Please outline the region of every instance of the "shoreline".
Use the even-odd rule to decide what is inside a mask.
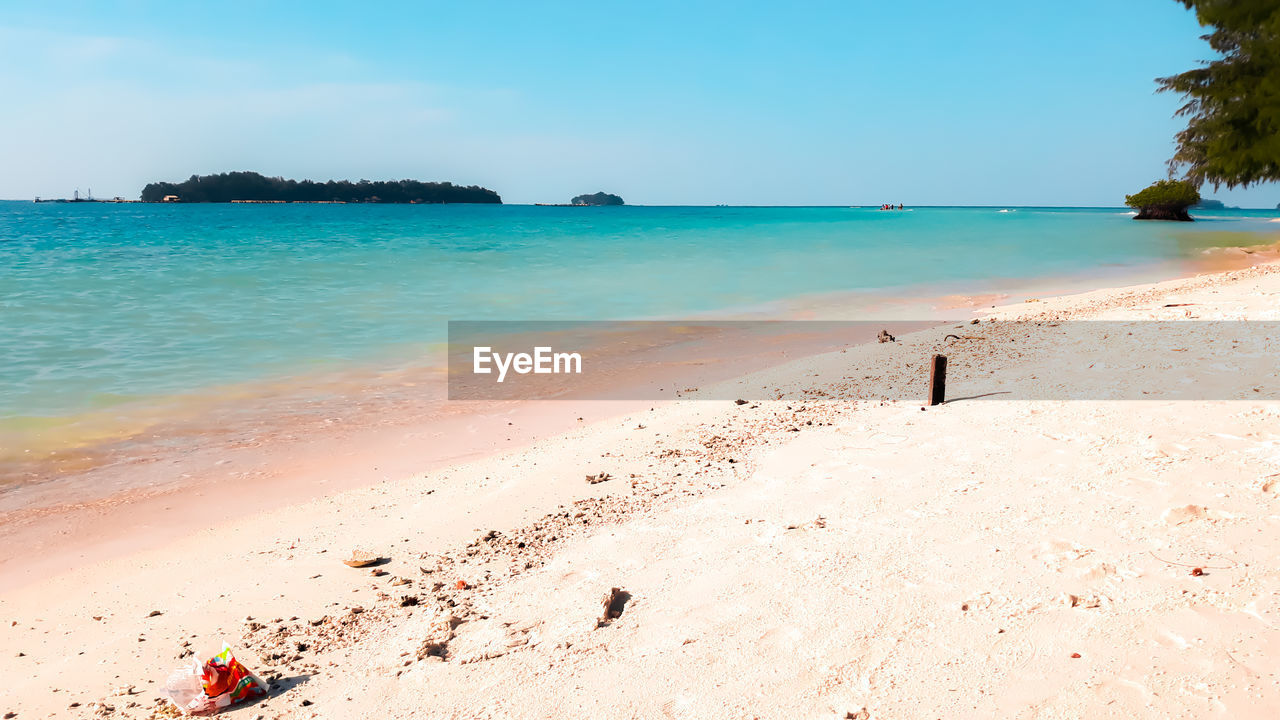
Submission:
[[[304,379],[295,391],[282,379],[202,393],[176,417],[147,426],[136,436],[70,460],[55,477],[0,490],[0,538],[10,550],[0,553],[0,590],[20,587],[52,572],[129,553],[133,544],[122,536],[122,518],[147,517],[146,542],[160,543],[192,532],[191,517],[212,516],[230,520],[529,446],[536,440],[655,405],[651,399],[575,400],[535,403],[505,400],[446,403],[440,363],[340,369]],[[965,295],[885,297],[859,292],[791,298],[702,316],[817,320],[847,316],[852,306],[876,314],[875,320],[927,317],[931,323],[966,319],[1020,295],[1064,295],[1096,287],[1097,277],[1070,276],[1029,279],[1005,285],[1002,291]],[[1193,259],[1113,272],[1106,277],[1130,285],[1135,278],[1172,274],[1177,280],[1275,260],[1278,246],[1264,245],[1250,248],[1220,248]],[[710,377],[717,382],[794,360],[783,355],[759,364],[730,363]],[[651,373],[627,380],[660,384],[661,374]],[[251,492],[256,501],[248,506],[230,499]],[[830,350],[816,346],[800,354],[807,358]],[[212,404],[214,394],[236,398],[230,403]],[[246,414],[239,408],[246,401],[259,410]],[[675,391],[665,403],[681,398]],[[277,414],[264,415],[266,405]]]
[[[28,424],[43,421],[41,429],[12,430],[0,437],[12,446],[0,459],[0,467],[12,476],[25,475],[39,483],[40,467],[2,466],[36,450],[37,455],[71,454],[72,469],[92,466],[75,461],[76,449],[128,443],[132,437],[151,434],[169,424],[181,425],[214,413],[236,414],[245,406],[270,404],[307,405],[315,398],[341,397],[343,403],[360,394],[381,394],[385,389],[430,382],[446,372],[442,341],[421,343],[425,353],[383,352],[361,360],[325,362],[320,369],[280,374],[130,400],[124,403],[48,417],[16,416]],[[681,314],[677,317],[632,318],[628,321],[848,320],[866,313],[872,321],[950,321],[961,317],[949,311],[978,311],[1024,296],[1077,294],[1097,288],[1141,284],[1236,269],[1280,259],[1280,243],[1209,248],[1192,257],[1175,260],[1155,260],[1140,265],[1107,267],[1064,274],[976,281],[953,281],[940,288],[935,285],[912,285],[788,296],[750,304]],[[70,425],[86,425],[87,430],[42,444],[41,435],[52,429],[58,432]],[[0,483],[0,496],[9,489]]]
[[[1280,642],[1278,631],[1248,626],[1239,598],[1265,597],[1274,575],[1210,570],[1205,582],[1168,574],[1165,564],[1146,556],[1225,567],[1262,563],[1274,548],[1257,536],[1276,497],[1262,477],[1266,402],[1191,403],[1205,412],[1174,412],[1175,403],[1154,403],[1162,424],[1122,431],[1149,437],[1128,450],[1098,430],[1121,433],[1125,403],[960,402],[921,414],[918,402],[853,402],[809,386],[817,368],[843,367],[851,361],[835,352],[791,361],[734,381],[783,388],[779,401],[736,407],[731,402],[678,403],[622,411],[566,432],[553,432],[498,452],[335,494],[256,510],[166,538],[141,513],[116,552],[3,592],[4,646],[23,653],[3,658],[20,716],[68,716],[68,703],[108,702],[123,717],[144,717],[155,705],[156,683],[180,663],[181,641],[204,651],[225,637],[251,668],[280,680],[276,696],[232,716],[406,717],[429,706],[442,716],[585,716],[571,687],[582,679],[616,676],[620,663],[651,655],[650,672],[670,679],[690,676],[690,662],[742,681],[694,691],[682,713],[720,715],[728,697],[767,716],[859,711],[860,706],[899,717],[908,707],[969,716],[952,702],[973,700],[987,712],[1006,713],[1030,703],[1059,709],[1142,709],[1143,697],[1120,684],[1091,684],[1075,674],[1087,670],[1102,678],[1124,666],[1167,668],[1187,662],[1157,653],[1149,659],[1111,650],[1126,647],[1114,632],[1147,632],[1128,623],[1170,623],[1202,601],[1230,624],[1237,664],[1257,666],[1260,643]],[[1164,299],[1192,297],[1209,314],[1214,304],[1267,309],[1280,289],[1280,264],[1002,306],[988,318],[1181,317]],[[1010,641],[1035,632],[1064,659],[1072,648],[1111,666],[1018,653],[1020,645],[997,645],[959,663],[986,663],[970,670],[976,688],[957,696],[913,669],[938,659],[920,642],[925,619],[940,625],[926,635],[964,649],[1008,631]],[[940,330],[900,338],[902,346],[862,345],[849,349],[911,388],[922,382],[911,358],[938,347]],[[765,698],[741,685],[801,650],[808,661],[832,669],[866,655],[879,665],[818,683],[788,675]],[[988,385],[982,363],[1003,372],[1036,377],[1033,361],[964,350],[955,380],[957,398]],[[617,625],[597,631],[586,620],[603,587],[622,585],[634,596]],[[624,685],[599,694],[613,713],[653,715],[668,701]],[[366,548],[390,558],[389,576],[374,578],[336,562],[351,549]],[[448,629],[444,661],[413,658],[444,612],[462,624]],[[1147,520],[1131,525],[1081,501],[1153,505]],[[508,704],[481,677],[539,678]],[[1260,708],[1248,693],[1220,690],[1217,701],[1246,718]],[[1154,448],[1165,478],[1160,486],[1131,476]],[[1213,583],[1222,601],[1168,591],[1195,582]],[[1212,689],[1225,688],[1236,666],[1226,659],[1213,660]],[[1120,485],[1101,488],[1090,475],[1073,475],[1082,457]],[[879,597],[874,608],[830,614],[820,608]],[[1027,685],[1018,663],[1064,676]],[[1165,702],[1184,708],[1188,698],[1152,679]],[[475,590],[430,590],[435,580],[465,579]],[[854,658],[813,632],[857,641]],[[1024,446],[993,443],[990,422]],[[1005,459],[983,471],[971,463],[991,452]],[[1089,631],[1059,646],[1077,617]],[[607,471],[610,481],[593,486],[582,475]],[[394,599],[413,592],[423,606],[400,606]],[[423,688],[446,683],[451,692],[423,695]],[[858,624],[873,618],[890,618],[879,630]],[[1255,607],[1260,618],[1280,611],[1274,604]],[[976,552],[998,542],[1005,557]],[[1250,687],[1276,700],[1274,684]],[[1064,604],[1037,583],[1076,599]],[[760,601],[772,620],[746,611]],[[550,661],[568,674],[531,668]],[[1048,533],[1039,548],[1026,532]],[[903,651],[875,639],[888,633]],[[1228,563],[1211,557],[1238,548]],[[1215,484],[1242,477],[1242,488]]]

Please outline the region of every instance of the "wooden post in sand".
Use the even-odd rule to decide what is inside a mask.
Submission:
[[[934,354],[931,361],[929,381],[929,391],[927,403],[930,407],[945,403],[945,387],[947,359],[944,355]]]

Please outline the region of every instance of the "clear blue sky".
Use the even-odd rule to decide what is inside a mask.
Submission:
[[[583,191],[610,190],[637,204],[1121,204],[1123,196],[1162,176],[1176,130],[1177,97],[1154,94],[1153,78],[1190,68],[1209,53],[1193,15],[1173,0],[1044,2],[1024,0],[770,3],[716,2],[318,2],[133,2],[8,3],[0,22],[0,197],[67,196],[76,188],[135,198],[144,182],[243,168],[289,177],[448,180],[494,188],[509,202],[562,202]],[[1276,207],[1280,187],[1208,194],[1235,205]]]

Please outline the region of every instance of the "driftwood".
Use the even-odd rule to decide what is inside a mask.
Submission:
[[[945,402],[945,389],[947,358],[942,355],[936,354],[932,356],[930,365],[929,388],[929,394],[927,400],[928,406],[935,406]]]

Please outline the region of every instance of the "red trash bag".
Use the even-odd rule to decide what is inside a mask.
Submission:
[[[168,679],[164,691],[180,712],[189,715],[213,715],[225,708],[244,701],[266,696],[268,686],[241,664],[233,655],[230,646],[224,643],[222,652],[202,664],[197,658],[189,667],[177,669]]]

